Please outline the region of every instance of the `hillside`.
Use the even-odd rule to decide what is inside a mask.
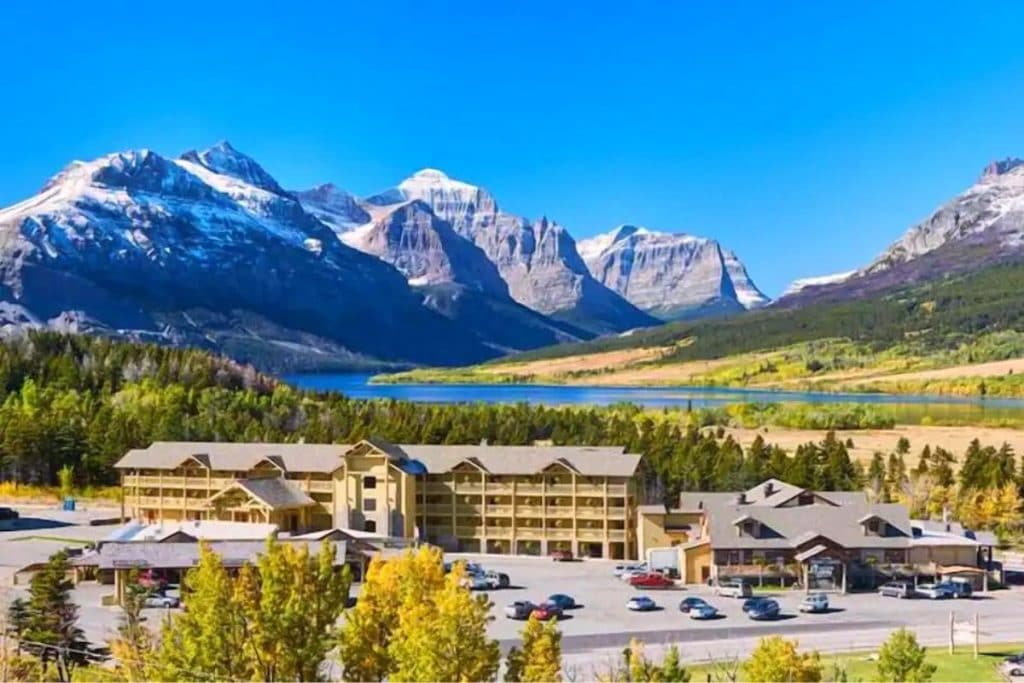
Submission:
[[[813,304],[799,309],[767,309],[729,318],[678,323],[590,342],[543,349],[468,368],[446,371],[423,370],[383,377],[383,381],[460,381],[503,382],[514,381],[616,385],[665,385],[682,384],[836,390],[1024,395],[1024,380],[1020,380],[1024,353],[1024,310],[1018,302],[1024,283],[1024,263],[993,266],[980,272],[902,289],[884,296],[857,301]]]

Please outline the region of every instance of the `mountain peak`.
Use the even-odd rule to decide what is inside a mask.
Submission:
[[[226,140],[222,140],[201,152],[191,150],[181,155],[179,159],[200,165],[215,173],[231,177],[272,193],[280,195],[287,194],[274,178],[261,167],[254,159],[239,151]]]
[[[1024,159],[1013,157],[1007,157],[1006,159],[993,161],[984,168],[982,174],[982,179],[999,176],[1007,173],[1024,164]]]
[[[440,170],[432,168],[424,168],[412,174],[412,178],[417,178],[439,180],[449,180],[449,176],[447,174]]]

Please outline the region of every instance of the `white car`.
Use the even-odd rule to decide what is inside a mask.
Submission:
[[[829,610],[829,603],[827,594],[818,592],[820,593],[811,593],[805,596],[801,602],[798,609],[802,612],[814,613],[825,612]]]
[[[623,571],[619,576],[621,581],[628,583],[633,577],[649,573],[649,571],[644,564],[641,569],[640,567]]]
[[[613,571],[613,575],[619,578],[621,578],[624,573],[629,572],[637,572],[646,571],[647,567],[646,563],[632,563],[630,564],[622,564],[616,565]]]

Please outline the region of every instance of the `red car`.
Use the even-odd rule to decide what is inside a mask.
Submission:
[[[566,562],[570,562],[574,560],[572,552],[567,550],[554,550],[550,552],[550,556],[553,561]]]
[[[642,574],[630,578],[629,582],[631,586],[642,588],[667,588],[674,585],[674,581],[660,573],[654,572]]]
[[[558,620],[562,615],[562,610],[557,604],[550,602],[544,602],[543,604],[537,605],[531,613],[531,616],[541,621]]]

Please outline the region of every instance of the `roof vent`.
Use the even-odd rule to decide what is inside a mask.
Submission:
[[[489,440],[485,438],[480,440],[480,446],[485,447],[489,446]]]
[[[774,492],[774,487],[772,481],[768,481],[764,483],[763,488],[764,497],[766,498],[771,496]]]
[[[746,505],[747,501],[746,492],[741,492],[736,495],[735,501],[737,505]]]

